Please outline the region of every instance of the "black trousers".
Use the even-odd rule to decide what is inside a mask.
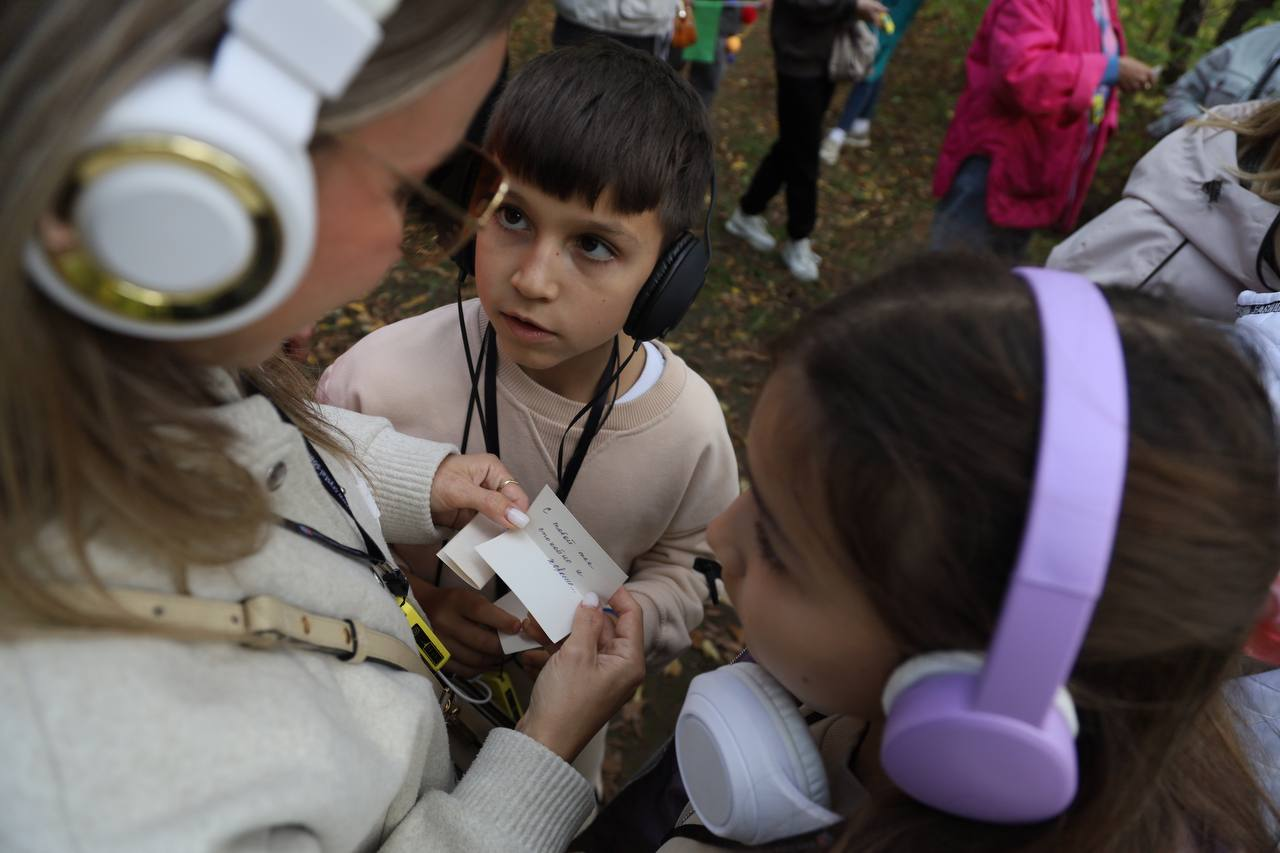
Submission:
[[[834,91],[834,84],[826,78],[802,78],[777,75],[777,108],[779,136],[757,170],[740,203],[741,210],[750,216],[762,213],[770,200],[785,184],[788,234],[792,240],[805,239],[812,233],[816,221],[817,205],[818,153],[822,137],[822,121]]]

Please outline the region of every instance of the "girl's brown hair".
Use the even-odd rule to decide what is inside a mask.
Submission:
[[[1239,651],[1280,564],[1280,465],[1273,413],[1251,357],[1220,328],[1186,317],[1175,307],[1127,290],[1107,290],[1123,342],[1130,399],[1129,453],[1122,510],[1107,582],[1068,686],[1079,710],[1080,793],[1065,815],[1031,826],[996,826],[945,815],[895,792],[876,799],[849,825],[849,848],[860,851],[1254,851],[1275,849],[1276,815],[1245,755],[1222,685],[1240,670]],[[859,581],[907,656],[941,650],[981,650],[988,647],[1020,542],[1034,467],[1041,407],[1042,356],[1039,324],[1027,285],[1002,266],[964,255],[922,256],[847,292],[811,314],[779,348],[778,370],[797,377],[812,421],[792,453],[805,472],[794,481],[826,483],[820,497],[840,521],[829,526]]]
[[[0,229],[0,543],[0,596],[6,628],[30,618],[117,625],[112,614],[71,613],[42,593],[42,581],[59,566],[42,552],[49,532],[81,576],[94,580],[88,545],[95,533],[110,529],[149,557],[172,565],[180,586],[187,565],[229,562],[255,552],[271,519],[261,486],[227,454],[233,436],[209,417],[207,408],[219,402],[208,384],[208,369],[186,362],[173,347],[105,332],[66,314],[41,295],[23,273],[22,250],[38,218],[49,207],[81,140],[106,105],[140,78],[178,57],[207,57],[221,35],[227,0],[21,0],[0,4],[0,189],[5,228]],[[508,0],[408,0],[384,23],[385,39],[341,99],[323,107],[320,131],[338,131],[358,125],[418,95],[483,40],[506,25],[522,4]],[[307,401],[310,391],[298,373],[280,359],[250,372],[249,378],[319,444],[341,449]]]

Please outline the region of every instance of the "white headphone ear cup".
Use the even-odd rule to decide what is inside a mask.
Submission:
[[[727,669],[771,705],[777,712],[775,717],[790,752],[803,772],[805,786],[802,793],[811,800],[823,806],[830,805],[830,796],[828,782],[821,756],[812,738],[808,726],[799,713],[794,700],[762,667],[753,663],[739,663],[731,666]]]
[[[208,67],[184,61],[157,73],[137,85],[111,106],[86,139],[83,150],[87,152],[140,140],[180,146],[192,139],[205,151],[215,151],[220,161],[244,173],[264,201],[262,211],[245,211],[245,216],[267,224],[273,237],[269,265],[258,264],[255,285],[235,291],[234,298],[208,299],[208,312],[181,319],[143,315],[113,307],[67,281],[55,267],[45,247],[38,240],[29,241],[25,255],[27,270],[38,286],[65,309],[99,326],[134,336],[166,340],[207,338],[246,326],[284,301],[293,291],[309,263],[315,240],[316,212],[314,177],[307,149],[274,137],[219,98],[210,88]],[[83,231],[80,243],[91,248],[110,242],[116,254],[114,265],[134,274],[144,286],[154,287],[183,259],[171,257],[173,245],[192,245],[201,235],[187,234],[166,241],[166,228],[182,227],[175,222],[134,221],[124,225],[113,219],[110,198],[129,199],[124,212],[146,212],[163,218],[166,197],[182,196],[184,184],[195,192],[186,208],[196,214],[183,221],[221,223],[229,251],[240,251],[245,237],[234,216],[228,215],[225,194],[200,188],[205,177],[198,174],[166,184],[163,169],[138,169],[144,184],[149,180],[158,190],[149,196],[147,187],[115,188],[105,194],[87,193],[90,202],[77,212],[74,224]],[[198,290],[205,282],[197,272],[158,288],[162,293]],[[132,229],[138,236],[129,242],[118,240],[122,228]],[[149,253],[154,253],[157,262],[149,268]],[[201,172],[196,164],[182,167]]]

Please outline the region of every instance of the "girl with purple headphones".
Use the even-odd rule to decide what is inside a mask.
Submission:
[[[1275,418],[1248,347],[1142,294],[1101,289],[1070,273],[1008,269],[968,256],[931,253],[846,292],[810,315],[783,341],[753,417],[745,453],[751,485],[708,533],[754,658],[695,678],[674,737],[690,805],[662,853],[733,847],[875,851],[1253,851],[1275,849],[1279,814],[1267,789],[1280,750],[1265,717],[1275,715],[1275,680],[1240,655],[1280,561],[1280,475]]]

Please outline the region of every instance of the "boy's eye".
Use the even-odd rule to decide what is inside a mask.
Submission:
[[[605,242],[591,235],[585,235],[579,238],[579,245],[585,256],[594,261],[606,261],[611,260],[616,256],[614,250]]]
[[[495,218],[501,226],[509,230],[524,230],[527,226],[527,221],[522,211],[510,205],[501,205],[496,213]]]

